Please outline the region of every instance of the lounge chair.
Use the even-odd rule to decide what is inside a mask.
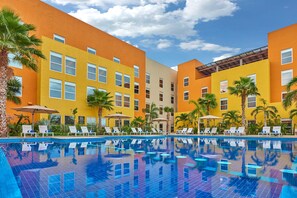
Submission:
[[[236,131],[237,135],[245,135],[245,127],[239,127]]]
[[[263,149],[270,149],[271,147],[271,141],[265,140],[267,141],[263,141]]]
[[[122,135],[127,134],[127,132],[121,131],[120,131],[118,127],[113,127],[113,130],[115,134],[119,134]]]
[[[22,131],[21,135],[25,135],[23,136],[26,137],[26,135],[30,135],[33,136],[33,134],[36,138],[37,137],[37,133],[32,130],[32,125],[22,125]]]
[[[236,143],[235,140],[230,140],[229,143],[231,147],[236,147]]]
[[[181,129],[183,130],[179,130],[178,129],[177,134],[185,134],[188,129],[186,128]]]
[[[230,135],[232,134],[235,135],[236,131],[236,127],[232,127],[227,131],[225,132]]]
[[[210,132],[210,135],[216,135],[217,133],[217,127],[213,127]]]
[[[241,140],[237,142],[238,146],[241,147],[245,147],[245,140]]]
[[[48,130],[48,129],[47,125],[41,125],[37,126],[39,127],[39,133],[41,133],[44,138],[44,135],[49,135],[50,133],[53,137],[54,135],[54,133]]]
[[[78,132],[75,126],[69,126],[70,133],[69,131],[68,135],[73,134],[76,136],[77,136]]]
[[[282,135],[281,130],[281,126],[273,126],[272,131],[272,133],[271,134],[276,136],[280,135],[281,136]]]
[[[138,127],[137,129],[139,134],[140,134],[140,135],[144,133],[142,129],[143,128]]]
[[[30,144],[26,143],[22,143],[22,152],[31,151],[31,149],[32,149]]]
[[[105,131],[105,134],[113,135],[112,130],[111,131],[110,127],[104,127]]]
[[[261,132],[258,133],[258,135],[270,135],[270,131],[271,127],[269,125],[268,127],[266,126],[264,127],[263,127]]]
[[[209,134],[210,132],[210,128],[205,128],[204,131],[200,131],[200,134]]]
[[[188,128],[188,131],[187,129],[186,134],[192,134],[193,132],[193,128]]]
[[[96,133],[91,131],[90,129],[90,132],[86,126],[81,126],[82,134],[85,135],[85,134],[89,136],[90,135],[94,135],[95,137]]]
[[[132,126],[131,131],[132,129],[132,134],[139,134],[136,129],[137,128],[133,128]]]
[[[158,131],[154,128],[152,128],[152,133],[154,134],[158,134]]]
[[[281,146],[281,141],[274,141],[272,142],[273,146],[273,149],[277,150],[275,149],[280,150],[282,149]]]

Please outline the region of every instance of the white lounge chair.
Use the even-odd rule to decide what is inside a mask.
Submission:
[[[245,127],[239,127],[236,131],[237,135],[245,135]]]
[[[104,127],[105,131],[105,134],[113,135],[112,131],[110,127]]]
[[[28,151],[32,151],[30,150],[32,149],[30,144],[26,143],[23,143],[22,146],[22,152]]]
[[[213,127],[210,132],[211,135],[216,135],[217,133],[217,127]]]
[[[281,141],[273,141],[273,149],[276,149],[281,150],[282,149],[281,146]]]
[[[47,125],[41,125],[37,126],[39,127],[39,133],[41,133],[44,138],[44,135],[50,135],[50,133],[53,137],[54,135],[54,133],[48,130],[48,129]]]
[[[236,133],[236,127],[232,127],[227,131],[225,132],[230,135],[232,134],[235,135]]]
[[[158,134],[158,131],[154,128],[152,128],[152,134]]]
[[[30,135],[33,136],[33,134],[36,138],[37,137],[37,133],[32,130],[32,125],[22,125],[22,131],[21,135],[25,135],[23,136],[26,137],[26,135]]]
[[[281,126],[273,126],[272,131],[272,133],[271,134],[276,136],[280,135],[281,136],[282,135],[281,130]]]
[[[266,126],[264,127],[263,127],[261,132],[258,133],[258,135],[270,135],[270,131],[271,127],[270,126]]]
[[[75,149],[76,147],[77,142],[76,144],[76,142],[72,142],[69,144],[69,148]]]
[[[139,134],[140,134],[140,135],[144,133],[142,129],[143,128],[138,127],[137,129]]]
[[[245,140],[241,140],[237,142],[238,146],[241,147],[245,147]]]
[[[186,134],[192,134],[193,132],[193,128],[188,128],[188,131],[187,129]]]
[[[271,141],[265,140],[267,141],[263,141],[263,149],[270,149],[271,147]]]
[[[127,132],[121,131],[120,131],[118,127],[113,127],[113,130],[115,134],[123,135],[128,133]]]
[[[73,134],[76,136],[77,136],[78,132],[76,128],[76,126],[69,126],[69,129],[70,133],[69,131],[68,135]]]
[[[188,129],[186,128],[181,129],[183,130],[179,130],[178,129],[177,134],[185,134]]]
[[[236,143],[235,140],[230,140],[229,143],[231,147],[236,147]]]
[[[132,126],[131,131],[132,129],[132,134],[139,134],[136,129],[137,128],[133,128]]]
[[[85,135],[85,134],[89,136],[90,135],[96,135],[96,133],[91,131],[90,129],[90,132],[86,126],[81,126],[82,134]]]
[[[200,134],[209,134],[210,132],[210,128],[205,128],[204,131],[200,131]]]

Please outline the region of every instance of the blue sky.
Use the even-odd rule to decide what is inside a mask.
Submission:
[[[174,66],[192,59],[197,59],[206,64],[207,63],[253,49],[267,45],[267,33],[292,24],[297,23],[297,0],[118,0],[114,1],[108,0],[42,0],[45,2],[125,41],[145,51],[148,57],[168,66]]]

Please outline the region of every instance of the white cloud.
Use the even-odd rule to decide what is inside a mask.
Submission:
[[[164,49],[170,47],[172,44],[170,40],[164,39],[159,39],[157,46],[158,49]]]
[[[173,66],[170,68],[176,71],[178,71],[178,66]]]
[[[228,58],[234,55],[235,54],[227,53],[220,56],[216,57],[213,58],[213,62],[214,62],[224,59]]]

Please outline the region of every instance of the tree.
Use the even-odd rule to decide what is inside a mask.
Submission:
[[[189,117],[191,117],[194,121],[193,120],[194,126],[196,121],[198,122],[198,118],[204,114],[205,112],[206,111],[204,106],[199,103],[199,98],[198,100],[194,101],[196,100],[191,100],[190,99],[189,104],[193,104],[195,106],[193,110],[189,113]]]
[[[174,111],[174,108],[166,106],[164,109],[164,111],[168,114],[166,115],[167,119],[166,126],[167,132],[169,132],[169,127],[170,117],[171,113],[175,112]]]
[[[153,119],[158,117],[158,113],[159,109],[156,105],[155,103],[151,103],[148,108],[143,109],[143,111],[146,115],[147,123],[149,123],[149,125],[151,124]]]
[[[240,111],[235,110],[231,110],[229,111],[228,111],[222,114],[223,118],[223,122],[225,122],[229,127],[232,124],[238,125],[240,122],[241,115],[240,117],[239,112]]]
[[[20,104],[21,103],[21,99],[17,96],[17,93],[19,93],[21,88],[21,84],[17,79],[13,78],[12,78],[8,80],[7,85],[7,100],[12,102],[16,104]]]
[[[252,79],[248,77],[240,77],[240,80],[235,80],[233,84],[234,84],[234,87],[228,87],[228,89],[231,95],[235,95],[236,96],[241,97],[241,106],[242,114],[241,116],[242,118],[241,123],[242,121],[242,126],[246,127],[246,121],[245,110],[247,97],[251,95],[261,95],[258,93],[258,89]]]
[[[137,116],[139,117],[136,117],[132,120],[131,125],[131,126],[136,127],[143,127],[143,126],[145,122],[145,121],[141,116]]]
[[[206,114],[209,115],[210,113],[210,109],[213,109],[217,107],[217,104],[215,95],[210,93],[206,93],[204,97],[198,99],[198,103],[203,106],[204,106],[206,110]]]
[[[283,101],[283,105],[285,109],[287,109],[293,105],[295,103],[296,108],[297,106],[297,90],[291,90],[292,87],[297,85],[297,77],[294,77],[287,85],[287,93]]]
[[[278,111],[276,107],[274,106],[269,106],[267,105],[267,101],[265,99],[261,98],[260,100],[263,104],[263,106],[257,106],[251,113],[251,115],[255,117],[255,120],[258,114],[263,112],[264,116],[264,126],[267,126],[267,119],[274,118],[277,116]]]
[[[102,119],[102,113],[104,109],[109,111],[112,110],[113,110],[113,100],[111,100],[112,96],[110,96],[110,92],[106,92],[100,91],[96,89],[94,89],[93,92],[93,94],[88,95],[87,98],[87,102],[90,107],[97,107],[98,109],[99,126],[99,131],[100,131],[102,126],[102,122],[101,117]]]
[[[7,87],[7,83],[9,79],[8,74],[9,70],[8,67],[9,61],[8,54],[14,55],[13,60],[20,63],[25,66],[37,72],[37,63],[35,57],[45,58],[41,51],[36,48],[41,45],[41,40],[36,38],[31,32],[35,30],[35,27],[31,24],[27,24],[22,22],[19,16],[17,15],[11,10],[5,8],[0,11],[0,75],[1,73],[0,80],[0,133],[3,135],[7,133],[8,131],[6,116]]]
[[[71,109],[74,121],[74,125],[75,125],[76,119],[76,115],[78,112],[78,108],[73,108],[75,109]]]
[[[180,121],[182,123],[182,127],[184,127],[188,125],[189,121],[189,114],[183,113],[179,114],[181,115],[176,116],[175,121],[176,126]]]

